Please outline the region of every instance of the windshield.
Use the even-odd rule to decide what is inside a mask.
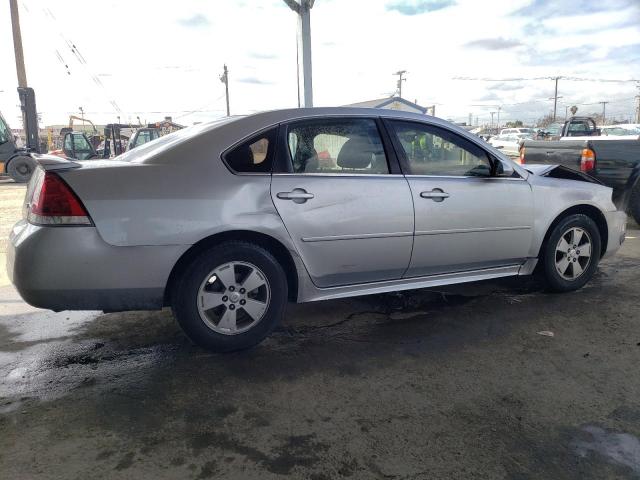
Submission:
[[[547,127],[546,126],[546,131],[552,135],[558,135],[561,129],[561,125],[559,124],[552,124]]]
[[[142,163],[159,151],[167,148],[171,148],[173,145],[181,143],[203,132],[210,130],[228,122],[239,119],[241,116],[231,116],[181,129],[143,144],[120,155],[118,159],[122,161],[127,161],[135,163]]]
[[[0,114],[0,144],[4,144],[4,143],[8,142],[11,137],[11,132],[8,125],[7,124],[2,116]]]
[[[614,127],[610,128],[606,128],[602,130],[602,133],[606,135],[617,136],[636,135],[640,135],[640,128],[636,127]]]

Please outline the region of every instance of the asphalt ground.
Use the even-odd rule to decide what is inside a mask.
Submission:
[[[212,354],[190,345],[168,311],[115,313],[42,311],[26,305],[4,278],[0,287],[0,479],[204,479],[336,478],[425,479],[640,479],[640,293],[640,230],[633,225],[619,255],[602,262],[596,277],[582,290],[567,294],[550,294],[534,279],[521,278],[468,285],[289,306],[283,325],[268,339],[253,350],[225,355]],[[0,182],[0,247],[5,251],[7,231],[20,214],[24,187]]]

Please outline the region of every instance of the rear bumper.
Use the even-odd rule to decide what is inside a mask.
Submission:
[[[607,249],[602,258],[606,258],[611,256],[617,252],[624,240],[626,232],[627,216],[625,212],[621,211],[613,211],[604,213],[608,228],[608,234]]]
[[[21,220],[14,226],[9,238],[7,257],[7,271],[10,279],[23,299],[33,306],[57,311],[66,310],[104,310],[109,311],[155,309],[162,308],[165,287],[172,268],[188,246],[150,246],[116,247],[104,242],[94,227],[45,227],[32,225]]]

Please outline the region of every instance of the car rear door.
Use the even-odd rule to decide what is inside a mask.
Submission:
[[[415,209],[415,237],[412,258],[406,276],[411,277],[466,271],[521,264],[527,257],[532,242],[533,210],[533,198],[530,186],[526,180],[518,176],[508,177],[492,176],[492,166],[487,152],[478,145],[445,128],[420,122],[385,120],[392,137],[412,193]],[[413,149],[415,142],[425,146],[420,150]]]
[[[393,151],[385,151],[377,119],[362,117],[337,117],[297,121],[281,126],[278,150],[283,165],[272,174],[271,197],[314,283],[321,287],[399,279],[408,268],[413,240],[414,218],[411,194],[407,181],[401,173]]]

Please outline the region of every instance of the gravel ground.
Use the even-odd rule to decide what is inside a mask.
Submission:
[[[581,291],[562,295],[547,294],[536,281],[524,279],[465,285],[438,291],[427,290],[290,306],[283,325],[267,341],[251,351],[225,355],[211,354],[188,344],[168,311],[103,314],[99,312],[47,312],[26,306],[9,285],[0,288],[0,478],[10,479],[179,478],[266,479],[288,477],[320,480],[337,478],[426,479],[616,479],[640,477],[640,322],[640,232],[635,225],[619,255],[602,263],[596,278]],[[20,186],[0,185],[2,236],[19,211]]]
[[[5,254],[7,246],[8,236],[12,225],[20,218],[26,189],[24,185],[16,184],[13,181],[5,179],[0,179],[0,274],[0,286],[10,284],[4,267],[5,263]]]

